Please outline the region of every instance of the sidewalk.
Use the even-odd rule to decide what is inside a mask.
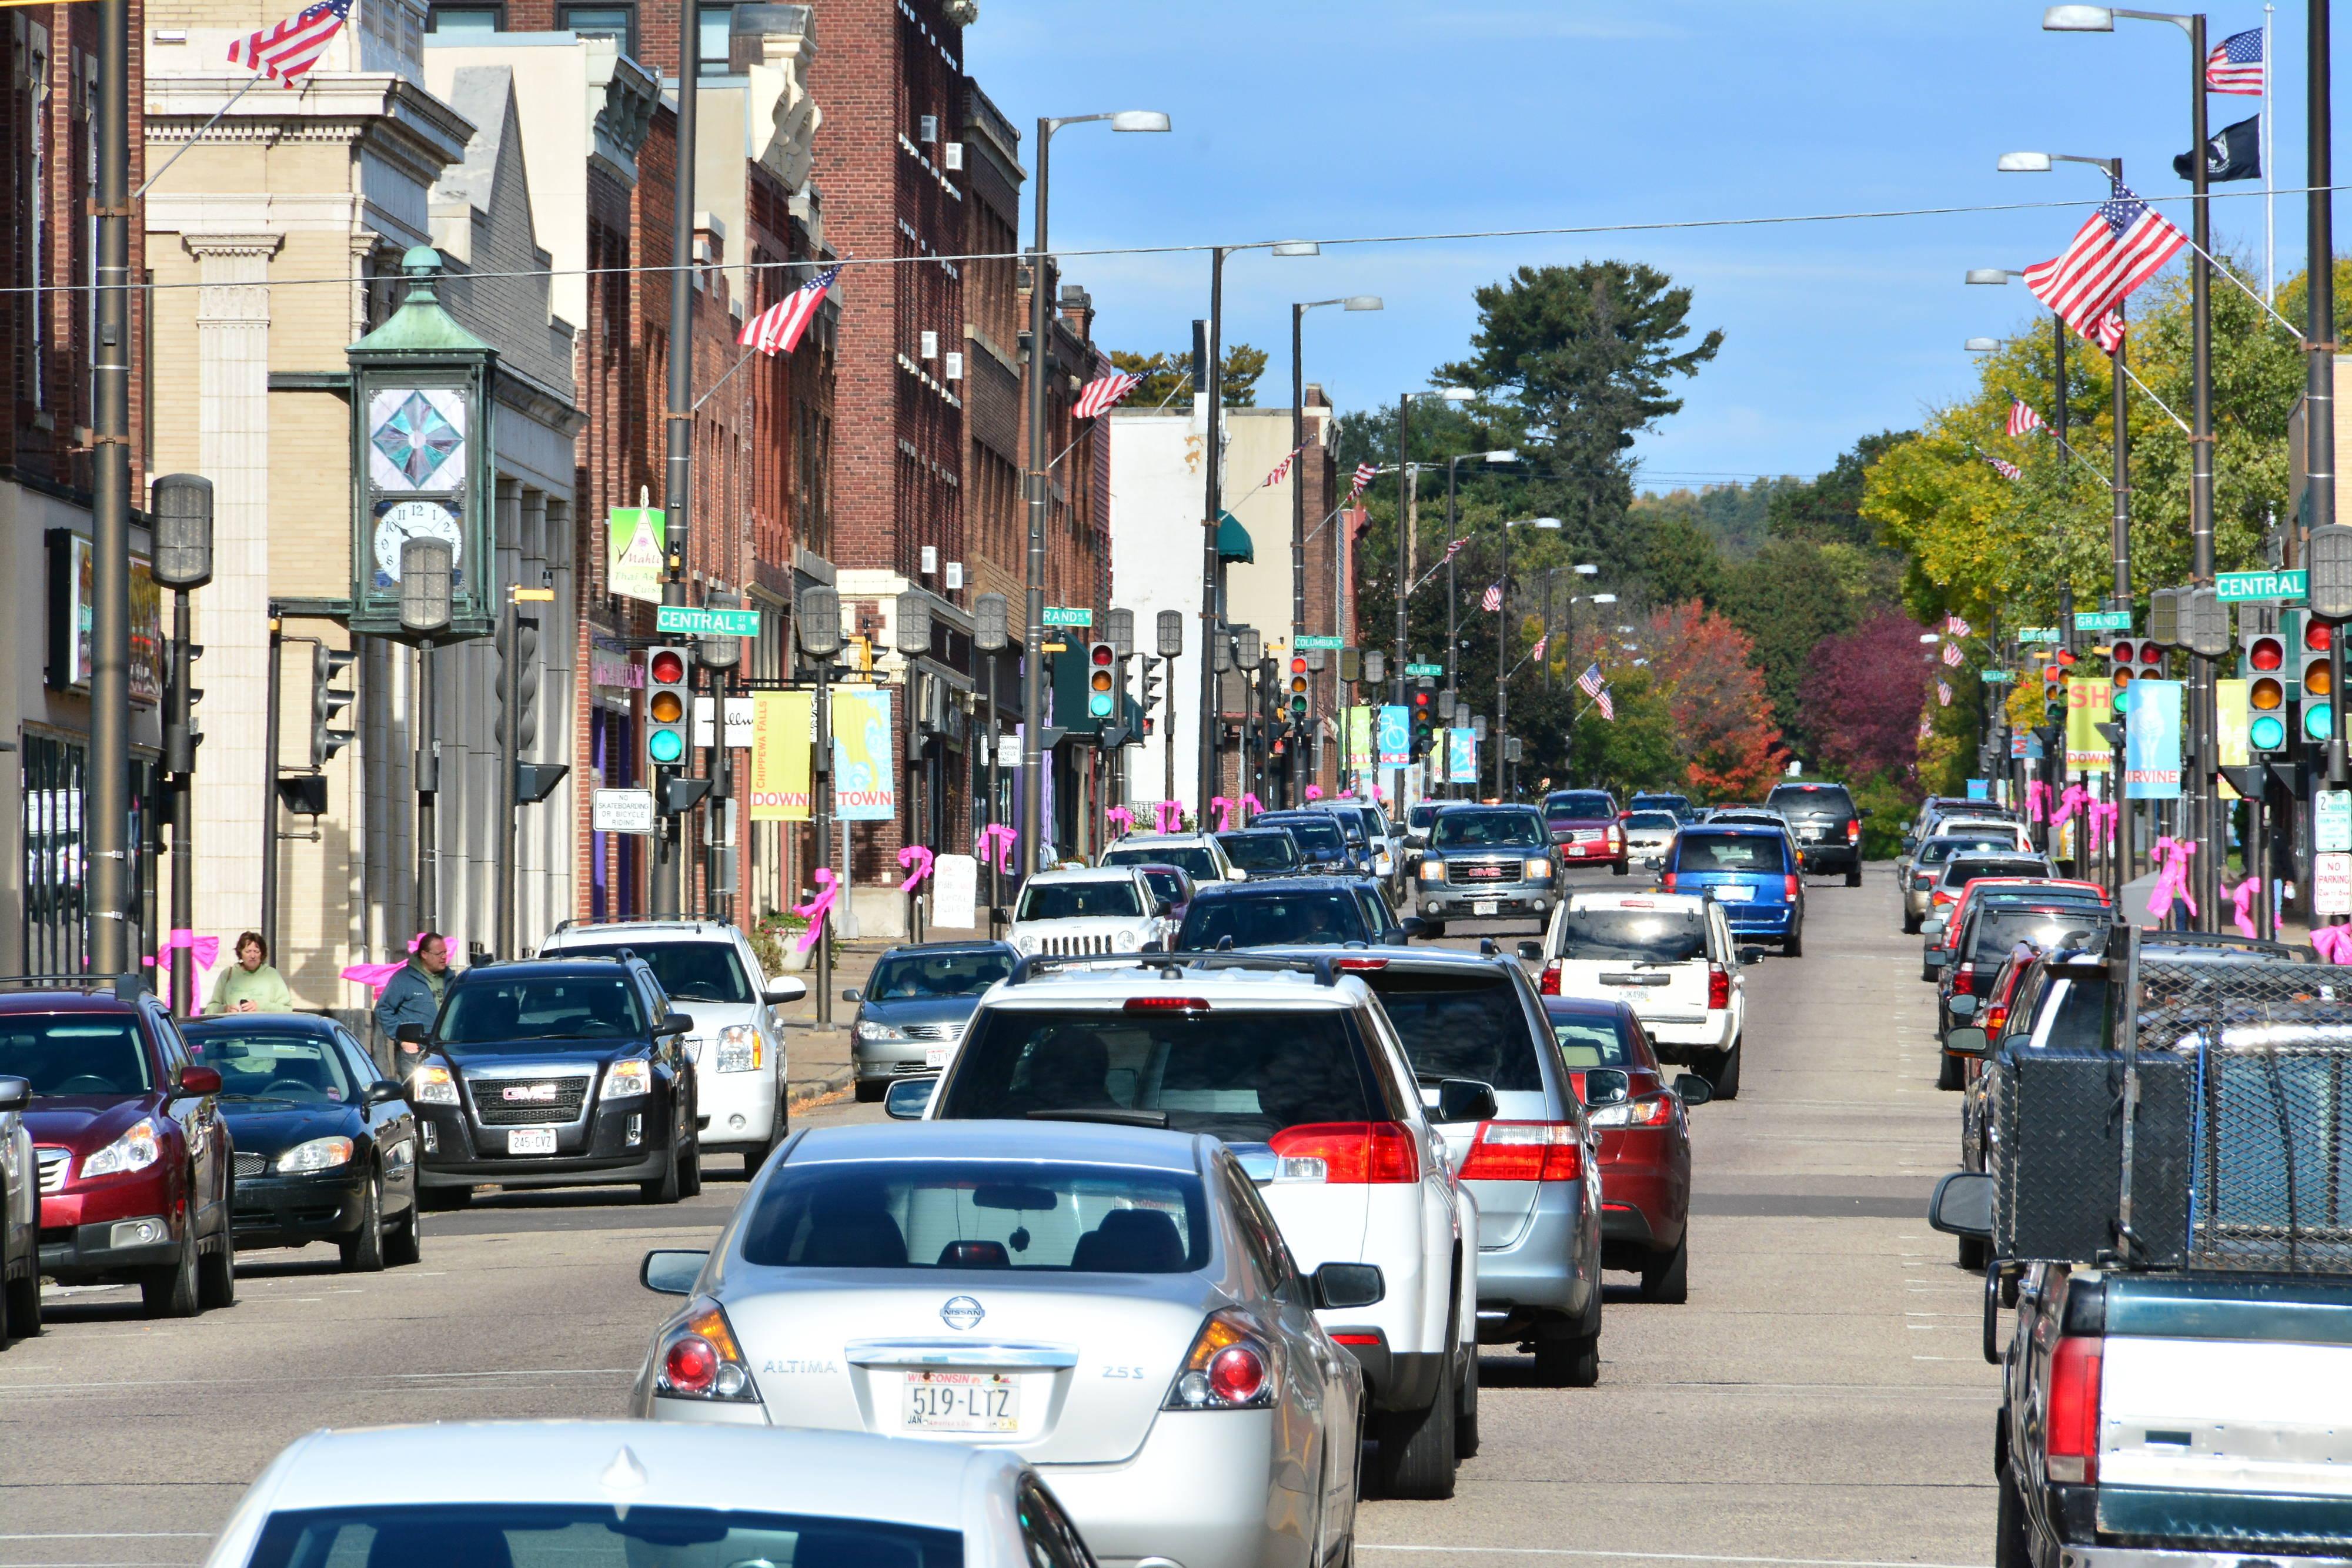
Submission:
[[[843,990],[863,988],[878,956],[894,945],[883,939],[835,940],[830,984],[833,995],[832,1029],[821,1032],[817,1028],[817,975],[814,965],[797,975],[810,988],[804,1000],[777,1011],[786,1029],[788,1103],[794,1106],[846,1092],[854,1076],[850,1027],[857,1004],[842,1000]],[[987,936],[984,927],[977,933],[945,929],[929,934],[932,940],[961,940]]]

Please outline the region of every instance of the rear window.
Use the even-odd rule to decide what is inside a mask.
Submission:
[[[1407,820],[1409,826],[1416,830],[1426,829],[1437,814],[1439,808],[1435,803],[1420,803],[1410,808]]]
[[[2060,948],[2103,952],[2106,925],[2095,905],[2075,909],[1994,907],[1983,910],[1975,921],[1975,936],[1969,960],[1979,965],[2001,962],[2021,941],[2043,953]]]
[[[1265,1142],[1286,1127],[1310,1123],[1383,1121],[1352,1022],[1340,1009],[1251,1011],[1241,1008],[1140,1012],[984,1009],[941,1089],[936,1117],[1018,1120],[1066,1111],[1136,1113],[1144,1124],[1214,1135],[1230,1142]]]
[[[1556,794],[1546,799],[1543,810],[1549,819],[1600,819],[1614,817],[1617,813],[1612,797],[1601,791],[1571,791]]]
[[[1431,841],[1433,847],[1444,849],[1511,848],[1549,848],[1549,837],[1538,819],[1525,810],[1456,810],[1444,813],[1433,824]]]
[[[1223,873],[1212,852],[1204,846],[1160,845],[1110,850],[1103,855],[1100,862],[1107,867],[1149,863],[1174,865],[1185,871],[1196,880],[1216,881],[1222,878]]]
[[[1277,823],[1262,821],[1265,826],[1278,826],[1286,831],[1307,852],[1336,856],[1344,852],[1345,843],[1340,827],[1336,818],[1324,814],[1312,819],[1286,819]]]
[[[1854,815],[1853,804],[1845,786],[1833,784],[1778,785],[1768,794],[1767,804],[1778,811],[1798,810],[1810,814],[1824,813],[1843,817]]]
[[[1786,846],[1782,836],[1712,834],[1685,831],[1677,839],[1676,871],[1692,873],[1715,873],[1771,874],[1784,874],[1788,870]]]
[[[1631,1024],[1620,1015],[1581,1012],[1552,1012],[1548,1018],[1566,1067],[1573,1071],[1597,1068],[1632,1069],[1651,1066],[1635,1049]]]
[[[1165,901],[1172,905],[1188,903],[1190,895],[1183,873],[1169,868],[1144,869],[1142,875],[1154,898]]]
[[[1009,974],[1013,961],[1011,955],[997,950],[890,955],[876,965],[864,993],[866,999],[878,1002],[953,998],[978,994]]]
[[[1941,865],[1957,855],[1964,857],[1980,857],[1984,852],[2014,850],[2017,841],[2013,834],[2003,833],[1979,837],[1959,836],[1932,839],[1920,846],[1916,858],[1917,864],[1925,866]]]
[[[1418,1077],[1425,1082],[1446,1077],[1483,1081],[1497,1090],[1540,1091],[1543,1087],[1540,1068],[1519,996],[1506,976],[1486,973],[1458,975],[1419,973],[1393,968],[1360,975],[1380,997]]]
[[[1692,959],[1704,950],[1705,928],[1703,914],[1693,908],[1652,909],[1571,904],[1561,917],[1561,957],[1575,960],[1672,964]]]
[[[743,1255],[750,1263],[776,1267],[1030,1270],[1152,1274],[1187,1271],[1205,1267],[1211,1245],[1202,1184],[1193,1173],[1024,1162],[859,1160],[784,1164],[765,1185],[743,1231]]]
[[[1360,906],[1349,890],[1336,890],[1198,899],[1190,906],[1176,943],[1181,950],[1211,950],[1228,936],[1235,947],[1291,944],[1324,946],[1371,940]]]
[[[1958,857],[1948,862],[1942,875],[1942,885],[1948,888],[1961,886],[1972,881],[1988,878],[2048,878],[2051,870],[2045,862],[2032,860]]]
[[[1022,922],[1093,918],[1134,918],[1143,914],[1137,889],[1131,881],[1106,879],[1060,883],[1033,883],[1024,888],[1014,918]]]
[[[248,1561],[253,1568],[356,1567],[366,1563],[439,1564],[446,1568],[487,1568],[490,1564],[562,1565],[565,1568],[689,1568],[698,1564],[772,1563],[798,1568],[963,1568],[962,1533],[872,1520],[667,1506],[625,1500],[618,1503],[370,1504],[346,1508],[275,1511],[268,1516]]]
[[[152,1086],[151,1061],[134,1019],[125,1014],[16,1014],[0,1017],[0,1075],[26,1077],[35,1095],[119,1095],[143,1092]]]
[[[1228,857],[1236,866],[1251,872],[1289,870],[1299,865],[1300,858],[1296,841],[1286,832],[1273,831],[1219,835],[1219,842]]]

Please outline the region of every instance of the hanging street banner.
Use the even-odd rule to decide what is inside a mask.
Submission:
[[[1448,781],[1475,783],[1479,776],[1475,729],[1467,727],[1454,727],[1443,732],[1446,738]]]
[[[2129,632],[2132,622],[2132,612],[2127,611],[2078,612],[2074,619],[2077,631]]]
[[[2216,680],[2214,688],[2216,706],[2216,737],[2219,767],[2244,767],[2250,765],[2250,681],[2231,678]],[[2227,800],[2239,798],[2225,778],[2218,782]]]
[[[666,514],[657,508],[614,508],[608,518],[607,589],[613,594],[658,605],[662,601],[665,567]]]
[[[2182,795],[2182,718],[2185,687],[2181,682],[2144,679],[2132,683],[2126,726],[2126,798],[2135,800],[2177,800]]]
[[[756,609],[734,609],[662,604],[656,610],[656,632],[663,634],[712,637],[757,637],[760,633],[761,612]]]
[[[2066,685],[2066,758],[2069,770],[2080,772],[2106,772],[2112,770],[2112,748],[2096,726],[2112,721],[2113,684],[2105,679],[2071,679]]]
[[[1346,708],[1346,756],[1348,768],[1351,773],[1369,772],[1373,767],[1371,710],[1369,706],[1358,706]]]
[[[835,688],[832,691],[831,723],[835,816],[845,821],[892,821],[898,812],[892,747],[892,691],[883,688]]]
[[[751,821],[811,821],[814,694],[809,690],[755,693],[752,698],[751,754],[748,786],[749,815]]]
[[[1401,767],[1411,761],[1411,710],[1402,705],[1382,705],[1378,712],[1378,761],[1381,768]]]
[[[2242,601],[2302,603],[2307,596],[2307,570],[2263,570],[2217,573],[2215,582],[2218,597],[2222,602]]]

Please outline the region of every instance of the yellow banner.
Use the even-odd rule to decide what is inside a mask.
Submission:
[[[814,694],[806,691],[760,692],[753,695],[753,738],[749,790],[749,816],[751,821],[806,821],[812,818],[812,764],[814,711]]]
[[[2113,721],[2112,682],[2102,679],[2087,679],[2077,676],[2068,681],[2066,739],[2068,770],[2078,772],[2105,772],[2112,769],[2112,744],[2095,726]]]
[[[2231,678],[2215,681],[2217,754],[2220,767],[2242,767],[2250,764],[2250,681]],[[2225,779],[2218,781],[2222,800],[2239,799],[2236,791]]]

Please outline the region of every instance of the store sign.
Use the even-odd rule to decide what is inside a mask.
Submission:
[[[726,699],[726,744],[730,750],[748,750],[754,745],[754,702],[751,696],[730,696]],[[693,721],[693,746],[708,749],[711,745],[711,698],[697,697],[694,704]]]
[[[50,687],[88,693],[94,662],[95,557],[91,538],[67,529],[51,529],[47,536],[48,553],[46,678]],[[166,653],[161,594],[147,558],[134,555],[131,558],[128,685],[131,702],[151,707],[161,703]]]
[[[666,514],[658,508],[614,508],[608,517],[607,589],[614,595],[658,605],[662,600],[666,561]]]
[[[645,685],[645,672],[642,663],[633,660],[625,651],[592,645],[590,652],[590,671],[592,685],[622,690],[643,690]]]

